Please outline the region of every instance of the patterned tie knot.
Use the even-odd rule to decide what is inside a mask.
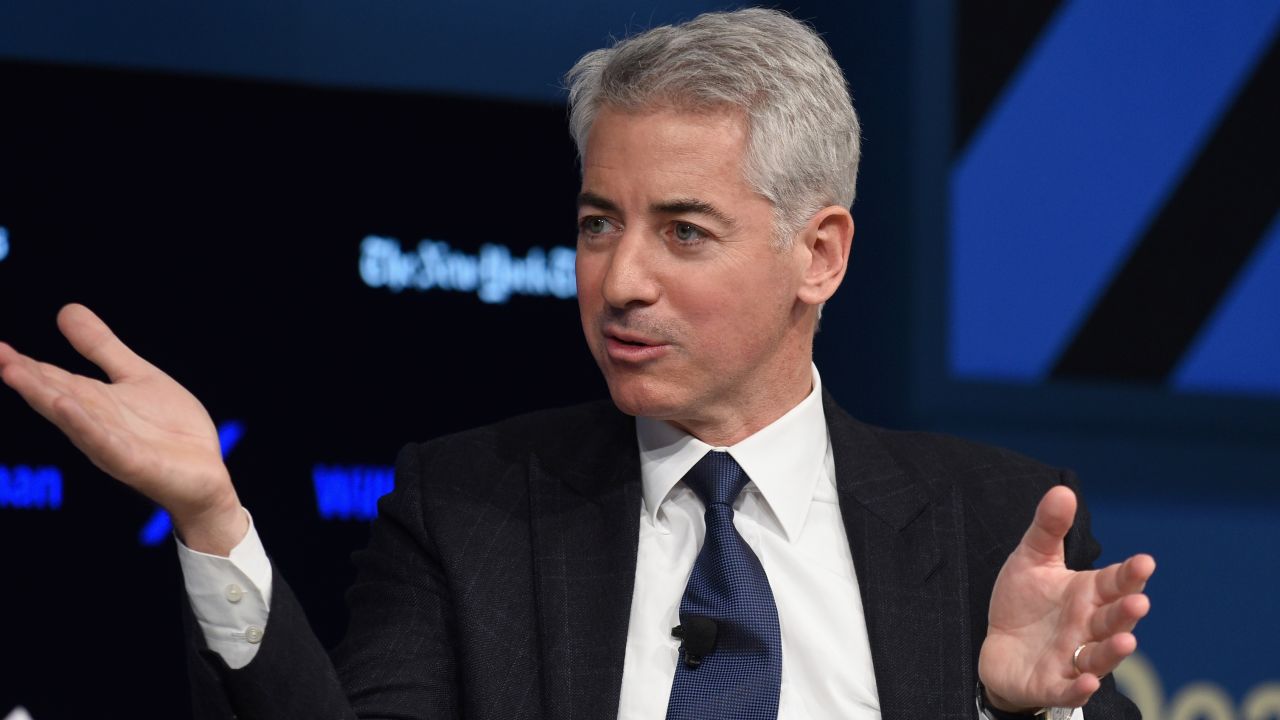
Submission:
[[[684,476],[684,481],[699,497],[708,508],[714,504],[723,504],[731,507],[739,494],[749,480],[745,472],[727,451],[710,451]]]

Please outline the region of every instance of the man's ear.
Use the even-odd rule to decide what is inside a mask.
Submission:
[[[805,245],[800,254],[804,264],[798,296],[800,300],[808,304],[817,305],[827,301],[835,292],[844,278],[854,233],[854,220],[846,207],[835,205],[819,210],[794,241]]]

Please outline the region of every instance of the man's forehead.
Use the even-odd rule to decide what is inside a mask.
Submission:
[[[584,151],[586,165],[615,162],[620,151],[639,159],[648,156],[658,158],[674,155],[687,159],[737,160],[746,144],[747,128],[745,116],[740,112],[717,111],[700,112],[669,106],[639,111],[628,111],[606,106],[596,117],[592,125]]]
[[[672,205],[682,202],[724,203],[726,194],[739,194],[747,190],[743,169],[745,132],[739,119],[725,114],[699,115],[668,108],[661,111],[643,112],[626,112],[608,109],[596,118],[583,155],[583,199],[592,200],[597,207],[607,206],[601,201]]]

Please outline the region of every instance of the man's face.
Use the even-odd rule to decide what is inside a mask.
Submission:
[[[746,121],[740,114],[667,110],[633,114],[605,107],[598,113],[587,143],[579,208],[577,279],[581,318],[588,344],[607,381],[614,401],[623,412],[672,420],[697,435],[700,428],[751,423],[750,413],[771,413],[767,407],[782,404],[768,422],[803,398],[809,387],[808,359],[812,326],[796,296],[805,263],[796,248],[779,252],[773,242],[773,204],[749,188],[741,168],[747,137]]]

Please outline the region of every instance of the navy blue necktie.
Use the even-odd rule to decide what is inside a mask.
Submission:
[[[680,651],[667,712],[667,720],[776,720],[778,714],[782,656],[778,616],[774,597],[760,561],[733,526],[733,503],[749,479],[728,452],[710,451],[683,477],[686,484],[702,499],[706,507],[706,535],[680,605],[682,628],[698,623],[697,618],[707,618],[715,622],[715,648],[695,667],[690,667],[684,646],[690,645],[687,637]]]

